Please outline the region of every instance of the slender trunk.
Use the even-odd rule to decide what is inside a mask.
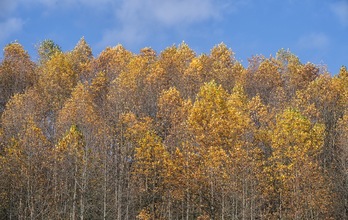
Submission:
[[[22,219],[21,212],[23,204],[22,202],[22,198],[20,198],[19,205],[19,209],[17,210],[18,214],[18,219]]]
[[[104,169],[104,182],[103,199],[103,218],[104,220],[106,219],[107,209],[107,152],[105,149]]]
[[[88,159],[87,154],[88,150],[86,145],[83,158],[84,168],[83,166],[82,181],[81,187],[80,204],[80,220],[82,220],[84,219],[85,205],[85,196],[87,184],[87,173]]]
[[[54,154],[54,159],[53,164],[54,162],[53,173],[53,201],[54,199],[53,203],[56,216],[59,212],[58,207],[58,202],[57,185],[58,181],[57,180],[57,169],[58,171],[57,166],[57,155],[55,151]]]
[[[225,193],[223,189],[222,191],[222,197],[221,204],[222,202],[221,207],[221,220],[225,220],[225,215],[224,217],[225,211]]]
[[[186,205],[186,220],[189,220],[189,215],[190,205],[189,207],[190,201],[190,197],[189,190],[187,187],[186,193],[187,191],[186,196],[186,200],[187,198]]]
[[[211,175],[210,180],[211,178],[210,184],[211,192],[211,198],[209,210],[210,210],[210,216],[214,219],[215,210],[214,209],[214,195],[215,197],[214,192],[214,181],[212,179],[213,178]]]
[[[118,144],[114,144],[114,148],[113,146],[114,152],[114,159],[115,169],[114,176],[115,180],[114,195],[115,204],[114,205],[115,212],[115,216],[117,220],[121,220],[121,214],[120,201],[120,197],[121,179],[120,177],[121,173],[121,160],[118,159],[121,157],[121,152],[120,150],[123,146],[123,141],[124,143],[123,136],[123,130],[121,126],[121,130],[120,137],[121,139]]]
[[[127,181],[127,186],[126,201],[126,220],[130,219],[129,218],[129,214],[130,198],[130,183],[129,179],[130,177],[128,173],[127,176],[128,174]]]
[[[242,183],[243,181],[242,190],[242,219],[244,220],[245,218],[246,200],[246,194],[245,196],[246,192],[245,193],[246,189],[246,183],[244,175],[243,174],[243,179]]]
[[[168,197],[168,219],[172,219],[171,207],[172,203],[171,205],[171,199],[172,197],[170,192],[167,194],[169,194]]]
[[[234,196],[235,213],[235,219],[238,219],[238,214],[239,216],[238,209],[238,201]]]
[[[77,165],[77,161],[75,161],[75,165],[74,184],[73,199],[72,214],[72,220],[75,220],[76,212],[76,207],[77,191],[77,180],[76,178],[78,169]]]
[[[117,188],[117,219],[119,220],[123,220],[122,215],[122,197],[124,182],[127,175],[125,165],[123,161],[124,156],[121,151],[122,146],[119,146],[117,156],[118,161],[118,165]],[[129,216],[125,217],[128,218],[128,217]]]
[[[254,218],[254,202],[256,201],[254,201],[256,197],[255,192],[255,182],[253,178],[251,181],[251,190],[250,197],[251,201],[250,202],[250,220],[253,220]]]
[[[105,220],[107,215],[107,199],[108,173],[108,156],[109,144],[107,140],[106,131],[106,125],[107,124],[103,123],[103,127],[104,135],[102,136],[103,140],[104,159],[104,181],[103,200],[103,219]],[[102,113],[104,120],[106,117],[106,109],[105,102],[103,102]]]
[[[279,206],[279,219],[282,219],[282,195],[280,192]]]
[[[29,210],[30,215],[30,219],[32,220],[34,216],[33,215],[33,207],[34,209],[32,202],[33,202],[32,199],[33,199],[32,196],[32,189],[31,178],[28,173],[27,176],[27,188],[28,186],[27,195],[27,203]],[[31,160],[31,158],[29,158],[29,171],[32,171]]]
[[[116,153],[115,155],[115,159],[114,157],[116,169],[115,170],[114,176],[115,180],[114,191],[114,206],[115,216],[118,216],[118,193],[119,183],[118,171],[119,167]],[[118,220],[120,219],[117,217]]]
[[[83,193],[81,193],[80,200],[80,220],[83,220],[84,218],[84,204],[83,197]]]

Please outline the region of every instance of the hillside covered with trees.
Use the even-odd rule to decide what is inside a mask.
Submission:
[[[43,41],[38,48],[39,60],[33,61],[23,47],[17,42],[6,45],[0,68],[0,219],[116,219],[120,220],[149,219],[348,219],[348,70],[344,67],[334,76],[326,71],[325,67],[302,62],[288,50],[279,50],[275,57],[252,56],[246,68],[236,59],[232,51],[225,44],[220,44],[211,49],[211,53],[198,55],[185,43],[167,48],[159,53],[150,48],[144,48],[136,55],[120,45],[103,50],[96,58],[83,37],[72,51],[62,52],[59,46],[49,40]]]

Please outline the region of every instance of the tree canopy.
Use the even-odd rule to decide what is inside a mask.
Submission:
[[[245,68],[236,58],[234,52],[224,44],[218,44],[207,54],[198,55],[185,43],[168,47],[159,53],[150,48],[143,48],[137,55],[120,45],[106,49],[95,57],[89,44],[82,38],[72,51],[63,52],[60,47],[51,40],[45,40],[38,47],[39,61],[32,61],[27,51],[17,42],[9,44],[4,48],[4,55],[0,67],[0,219],[232,219],[348,219],[348,138],[348,70],[343,66],[337,75],[330,74],[324,67],[310,63],[301,63],[300,59],[288,50],[280,49],[275,57],[253,56]]]

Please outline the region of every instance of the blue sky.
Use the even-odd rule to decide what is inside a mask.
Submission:
[[[15,40],[19,41],[35,60],[37,56],[35,46],[44,39],[51,39],[61,46],[64,51],[71,50],[83,35],[92,48],[94,56],[98,56],[100,52],[108,46],[114,46],[119,43],[123,45],[129,50],[136,53],[143,47],[149,46],[155,49],[158,53],[169,46],[177,45],[184,41],[199,54],[208,53],[214,45],[223,42],[235,52],[235,57],[246,66],[248,58],[253,55],[262,54],[268,57],[275,54],[281,48],[288,49],[298,56],[303,63],[310,62],[317,64],[326,64],[331,74],[336,74],[342,65],[348,66],[348,0],[0,0],[0,48]]]

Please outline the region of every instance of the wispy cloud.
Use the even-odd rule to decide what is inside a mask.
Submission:
[[[103,46],[116,43],[116,39],[122,42],[131,43],[135,43],[140,42],[148,37],[151,33],[158,32],[167,28],[178,30],[184,30],[196,24],[211,20],[215,20],[221,17],[226,11],[234,9],[231,3],[227,4],[221,0],[141,0],[120,0],[119,6],[114,8],[115,16],[114,18],[120,26],[104,32],[103,40],[99,43]],[[240,0],[236,0],[234,6]]]
[[[18,6],[20,0],[0,0],[0,43],[4,43],[8,41],[8,39],[23,28],[24,23],[23,19],[13,15],[13,14]]]
[[[173,26],[174,25],[182,24],[183,22],[189,24],[215,17],[219,14],[220,10],[218,4],[214,4],[214,1],[210,0],[124,0],[120,9],[117,10],[117,17],[121,20],[126,24],[136,21],[151,22],[156,22],[157,25]]]
[[[82,7],[87,11],[107,20],[109,27],[104,27],[99,45],[101,47],[118,43],[138,43],[146,39],[153,33],[162,33],[168,28],[180,31],[186,30],[196,24],[221,18],[226,13],[234,11],[239,7],[251,0],[233,0],[229,1],[221,0],[35,0],[31,1],[23,0],[0,0],[0,7],[7,11],[12,12],[20,7],[24,7],[29,10],[39,5],[45,10],[41,13],[48,16],[51,14],[57,13],[62,10],[73,10],[77,7]],[[14,17],[14,14],[9,14],[5,17]]]
[[[315,49],[320,50],[325,49],[329,46],[330,42],[330,40],[328,36],[323,33],[311,33],[300,37],[300,39],[298,41],[298,46],[302,48],[309,49]]]
[[[19,18],[10,18],[4,21],[5,22],[0,22],[0,42],[2,42],[6,40],[13,34],[21,30],[23,25],[23,21]]]
[[[337,1],[339,2],[332,3],[331,6],[331,10],[338,18],[342,25],[345,25],[343,26],[348,27],[348,1]]]
[[[118,3],[123,0],[30,0],[32,1],[24,0],[0,0],[0,6],[1,10],[0,17],[6,13],[13,12],[16,8],[21,6],[27,8],[32,8],[38,6],[38,5],[43,6],[47,9],[51,10],[55,10],[63,8],[65,9],[69,8],[85,6],[83,7],[89,7],[93,9],[98,9],[102,7],[106,7],[114,3]]]
[[[110,3],[115,2],[116,1],[110,0],[37,0],[34,2],[45,6],[52,9],[52,8],[61,7],[85,6],[90,7],[103,7]],[[27,0],[21,0],[23,3]]]

